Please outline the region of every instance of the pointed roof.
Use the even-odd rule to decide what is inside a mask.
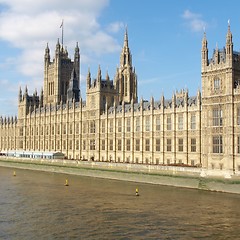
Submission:
[[[124,43],[124,47],[127,47],[128,49],[128,33],[127,26],[125,30]]]
[[[228,20],[228,30],[226,38],[226,43],[228,44],[232,44],[232,35],[230,27],[230,20]]]

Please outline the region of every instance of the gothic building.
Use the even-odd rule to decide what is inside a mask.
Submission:
[[[25,91],[19,90],[18,118],[0,118],[0,151],[15,150],[49,152],[63,152],[68,159],[120,162],[142,164],[170,165],[174,164],[196,166],[217,171],[227,171],[231,174],[240,172],[240,53],[233,50],[232,34],[228,25],[226,45],[223,49],[215,49],[211,59],[208,55],[207,38],[205,32],[202,42],[202,94],[198,91],[196,96],[189,96],[188,91],[184,90],[174,93],[171,99],[167,99],[163,96],[158,100],[152,98],[148,101],[138,100],[136,71],[132,64],[132,57],[128,42],[128,34],[126,30],[122,51],[120,57],[120,64],[112,81],[108,75],[103,79],[100,65],[96,78],[92,78],[89,68],[86,81],[86,102],[81,98],[79,86],[80,66],[80,56],[78,44],[76,45],[73,62],[68,56],[68,52],[57,42],[53,60],[51,61],[49,46],[45,48],[44,65],[44,87],[39,96],[35,91],[31,97],[26,86]]]

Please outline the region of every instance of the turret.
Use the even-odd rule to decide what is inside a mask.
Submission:
[[[124,39],[124,43],[120,57],[120,65],[117,69],[114,82],[115,86],[118,91],[119,95],[119,102],[122,103],[123,101],[127,103],[130,103],[133,98],[134,103],[137,102],[137,78],[135,70],[132,65],[132,56],[129,48],[128,39],[128,35],[127,30],[126,28]]]
[[[86,80],[87,85],[87,89],[91,87],[91,77],[90,68],[88,68],[87,81]]]
[[[47,42],[47,46],[45,50],[45,54],[44,58],[45,60],[45,64],[49,64],[50,62],[50,50]]]
[[[61,46],[59,42],[59,37],[56,45],[56,47],[55,52],[56,56],[60,54],[61,48]]]
[[[26,84],[24,96],[27,97],[28,95],[28,89]]]
[[[75,63],[79,63],[80,61],[80,52],[78,44],[78,41],[76,44],[74,57],[74,61]]]
[[[77,102],[79,101],[79,90],[77,78],[76,72],[74,68],[73,69],[71,74],[71,78],[69,82],[69,86],[67,92],[67,100],[69,101],[73,101],[73,100]]]
[[[97,82],[99,85],[101,82],[101,80],[102,78],[100,64],[98,68]]]
[[[216,48],[214,54],[214,63],[217,64],[219,63],[219,55],[218,44],[216,44]]]
[[[131,66],[132,64],[131,54],[128,43],[128,33],[126,28],[124,39],[124,45],[122,51],[120,62],[121,67],[127,66]]]
[[[207,65],[208,67],[208,48],[207,44],[208,45],[206,36],[206,32],[204,32],[204,36],[202,40],[202,72]]]
[[[74,67],[76,72],[78,83],[78,87],[80,84],[80,50],[78,45],[78,41],[76,44],[74,56]]]
[[[19,102],[23,101],[22,100],[22,91],[20,86],[19,91]]]
[[[107,70],[106,75],[106,81],[109,82],[110,80],[110,78]]]
[[[230,28],[230,21],[228,21],[228,30],[226,38],[226,57],[227,63],[231,66],[232,66],[233,54],[233,49],[232,34]]]

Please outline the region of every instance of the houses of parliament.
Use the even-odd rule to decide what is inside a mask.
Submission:
[[[227,31],[225,46],[221,49],[216,48],[209,58],[207,37],[205,32],[202,40],[201,57],[201,73],[202,89],[198,90],[195,96],[190,96],[187,90],[176,91],[169,100],[163,96],[159,99],[152,98],[148,101],[138,98],[137,74],[133,65],[131,52],[129,46],[127,29],[125,33],[123,46],[120,56],[120,62],[112,81],[108,74],[104,78],[100,66],[96,77],[92,77],[89,69],[86,78],[86,100],[82,99],[80,93],[80,52],[78,43],[75,48],[74,59],[69,58],[67,50],[57,41],[54,55],[51,61],[49,46],[45,48],[44,63],[44,79],[43,88],[38,96],[37,91],[30,95],[27,88],[19,89],[18,102],[18,117],[0,117],[0,151],[16,150],[42,152],[61,152],[69,159],[140,164],[199,166],[205,169],[228,172],[240,174],[240,53],[233,50],[232,34],[229,23]]]

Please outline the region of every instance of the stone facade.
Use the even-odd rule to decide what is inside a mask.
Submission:
[[[125,35],[123,48],[120,57],[120,64],[116,71],[115,80],[110,80],[108,72],[103,80],[100,65],[96,79],[92,79],[89,69],[86,81],[86,101],[82,100],[79,87],[80,65],[80,57],[78,45],[76,46],[73,62],[68,56],[68,52],[57,42],[54,59],[50,61],[50,51],[47,45],[45,52],[44,77],[44,87],[39,97],[36,91],[31,97],[26,86],[24,93],[19,89],[19,99],[18,118],[1,118],[0,131],[0,150],[5,151],[9,150],[44,151],[56,151],[63,152],[67,158],[71,159],[149,164],[176,164],[194,166],[201,166],[206,169],[212,169],[218,171],[227,171],[231,173],[240,172],[240,53],[233,51],[232,35],[229,25],[226,40],[226,46],[220,50],[216,48],[211,59],[208,58],[207,38],[205,32],[202,42],[202,96],[199,89],[195,97],[188,96],[188,90],[182,90],[173,94],[172,99],[166,99],[162,95],[158,101],[152,98],[148,101],[138,100],[137,87],[137,77],[135,69],[132,65],[132,56],[129,48],[127,30]]]

